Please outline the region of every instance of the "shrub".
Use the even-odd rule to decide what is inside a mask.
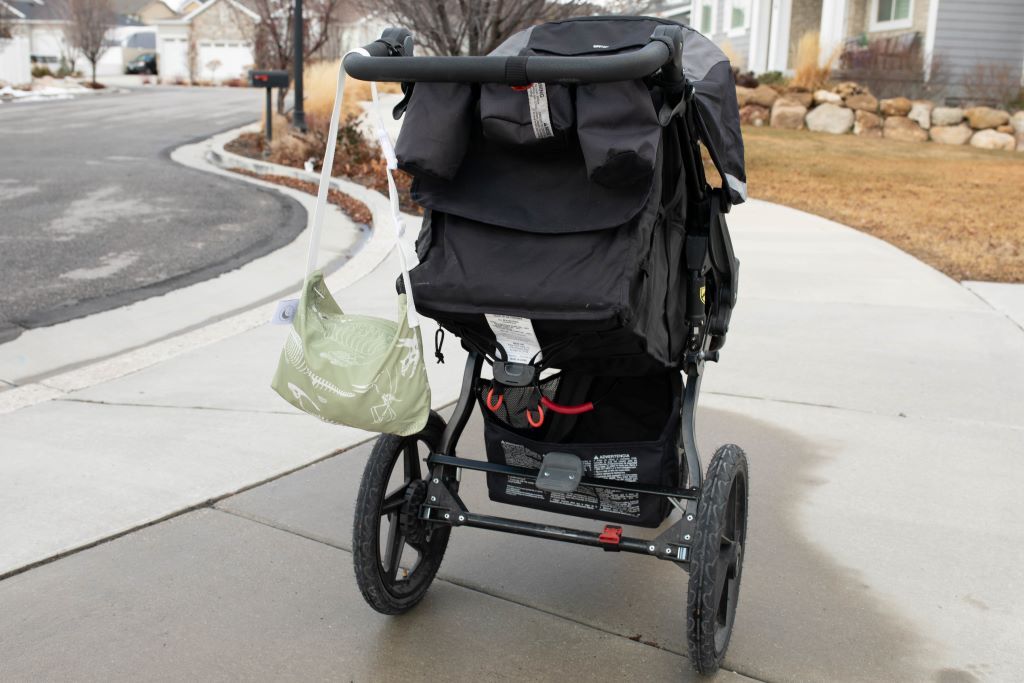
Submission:
[[[34,65],[31,69],[31,76],[34,78],[41,78],[49,76],[53,76],[53,74],[47,65]]]
[[[820,65],[820,47],[819,32],[811,31],[802,35],[798,43],[795,63],[794,76],[789,83],[791,87],[808,91],[813,91],[825,87],[829,79],[838,51],[837,49],[826,59],[824,63]]]
[[[759,83],[771,86],[779,86],[784,87],[789,85],[790,79],[781,72],[779,71],[770,71],[758,75],[757,79]]]

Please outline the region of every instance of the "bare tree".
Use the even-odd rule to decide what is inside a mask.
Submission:
[[[433,53],[441,55],[482,55],[491,51],[519,29],[541,22],[562,19],[576,15],[593,13],[596,8],[583,0],[357,0],[359,7],[369,13],[380,13],[387,21],[410,29],[415,35],[417,43]]]
[[[251,0],[247,4],[248,8],[260,16],[255,22],[239,17],[239,26],[251,25],[257,65],[262,68],[287,70],[294,78],[293,68],[294,50],[293,42],[294,0]],[[303,52],[304,60],[316,55],[330,39],[330,25],[338,19],[344,0],[303,0]],[[277,108],[279,113],[284,113],[284,103],[287,92],[283,87],[277,94]]]
[[[115,25],[116,17],[108,0],[66,0],[66,23],[64,29],[66,42],[89,61],[91,68],[91,83],[96,86],[96,64],[107,48],[107,33]]]
[[[0,1],[0,39],[8,39],[13,37],[13,15],[4,3]]]

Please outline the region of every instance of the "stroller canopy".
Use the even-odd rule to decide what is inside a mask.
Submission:
[[[713,42],[691,27],[682,25],[686,32],[683,44],[683,70],[687,80],[694,86],[696,107],[703,125],[700,136],[727,183],[733,205],[745,201],[747,194],[743,147],[734,79],[728,58]],[[541,55],[577,55],[606,54],[637,49],[647,44],[656,27],[661,24],[677,24],[667,20],[649,17],[588,17],[548,23],[527,28],[513,35],[490,54],[497,56]]]

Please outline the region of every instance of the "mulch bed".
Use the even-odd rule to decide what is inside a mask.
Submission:
[[[328,202],[337,206],[350,218],[356,223],[370,225],[372,221],[372,214],[368,207],[362,202],[340,191],[333,189],[328,189]],[[232,172],[301,191],[315,196],[319,190],[316,183],[278,175],[261,174],[241,169],[232,169]]]

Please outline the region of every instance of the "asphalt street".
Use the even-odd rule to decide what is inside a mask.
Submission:
[[[0,106],[0,343],[11,340],[27,328],[49,325],[154,296],[228,271],[290,242],[305,226],[305,212],[297,203],[274,192],[180,166],[169,159],[169,152],[179,145],[250,122],[261,114],[262,91],[222,88],[140,88],[129,93],[84,97],[69,101]]]

